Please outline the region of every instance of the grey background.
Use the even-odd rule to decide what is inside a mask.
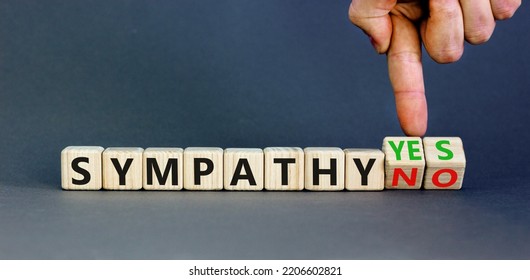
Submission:
[[[375,55],[365,35],[349,23],[347,16],[348,1],[246,1],[29,1],[0,1],[0,258],[84,258],[281,259],[363,259],[530,258],[530,247],[529,92],[529,13],[525,2],[512,21],[500,22],[489,44],[477,47],[466,46],[466,52],[459,63],[439,66],[426,57],[424,63],[430,113],[428,136],[462,136],[468,162],[463,190],[454,192],[406,191],[318,193],[238,192],[67,192],[60,189],[60,150],[69,145],[133,146],[146,147],[169,146],[178,147],[201,146],[238,147],[297,146],[380,147],[384,136],[402,134],[398,124],[384,56]]]

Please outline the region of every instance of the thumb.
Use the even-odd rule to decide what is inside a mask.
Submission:
[[[387,52],[390,43],[392,32],[392,23],[389,14],[390,10],[396,5],[396,0],[352,0],[349,10],[349,17],[351,22],[363,30],[370,38],[372,44],[378,53],[382,54]]]
[[[423,136],[427,128],[427,105],[426,101],[423,77],[421,57],[421,45],[418,31],[412,22],[401,16],[395,15],[391,15],[391,19],[393,26],[393,32],[387,56],[390,80],[394,91],[398,118],[405,134],[413,136]]]

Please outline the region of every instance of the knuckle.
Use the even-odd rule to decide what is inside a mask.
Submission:
[[[508,0],[504,1],[501,1],[495,4],[495,15],[496,19],[501,20],[503,20],[511,18],[514,14],[521,4],[521,0]]]
[[[409,51],[401,51],[399,52],[390,52],[388,53],[388,57],[394,59],[398,61],[413,63],[421,62],[421,54],[415,52]]]
[[[487,25],[483,25],[481,26],[470,28],[465,30],[465,36],[467,41],[472,44],[482,44],[486,42],[490,39],[492,34],[493,34],[494,26]]]
[[[430,5],[429,9],[432,11],[436,11],[436,13],[441,15],[442,17],[443,15],[444,20],[448,20],[448,21],[460,18],[462,16],[460,8],[457,2],[457,5],[455,5],[455,1],[440,0],[438,1],[429,1],[429,5]]]
[[[436,61],[438,63],[444,64],[451,63],[458,61],[461,57],[463,53],[463,46],[462,48],[448,49],[442,49],[434,51],[431,53],[429,53],[432,59]]]

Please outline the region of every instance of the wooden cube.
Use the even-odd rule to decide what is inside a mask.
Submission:
[[[381,150],[375,149],[344,149],[345,157],[345,189],[352,191],[379,191],[384,189],[384,177],[385,173],[384,166],[384,154]]]
[[[223,149],[215,147],[216,148],[202,147],[191,147],[184,150],[184,189],[189,190],[223,190]]]
[[[224,152],[224,188],[227,190],[249,190],[258,191],[263,189],[264,165],[264,154],[262,149],[228,148]]]
[[[304,189],[304,153],[302,149],[297,147],[269,147],[264,149],[265,163],[265,170],[264,187],[266,190],[277,191],[298,191]]]
[[[66,190],[98,190],[102,188],[102,153],[104,149],[102,147],[92,146],[69,146],[62,150],[61,155],[61,168],[62,188]]]
[[[143,153],[143,188],[146,190],[181,190],[183,187],[183,149],[179,148],[146,148]]]
[[[425,164],[422,141],[420,137],[385,137],[383,143],[383,151],[385,155],[385,189],[420,189],[422,185],[422,181],[424,172]]]
[[[143,148],[107,148],[103,153],[103,189],[110,190],[140,190],[143,184],[142,177]]]
[[[423,141],[426,163],[426,169],[424,181],[424,189],[431,189],[440,190],[461,189],[466,165],[466,160],[464,152],[462,140],[458,137],[425,137]]]
[[[314,147],[309,147],[304,149],[305,157],[305,189],[315,191],[339,191],[344,189],[344,154],[343,150],[339,148],[327,147],[322,148]]]

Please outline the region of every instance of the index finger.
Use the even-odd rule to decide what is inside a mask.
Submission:
[[[398,119],[405,134],[413,136],[423,136],[427,128],[427,106],[424,86],[421,56],[421,44],[418,32],[414,24],[402,16],[398,15],[391,15],[393,28],[391,41],[387,56],[389,75],[394,92]]]

